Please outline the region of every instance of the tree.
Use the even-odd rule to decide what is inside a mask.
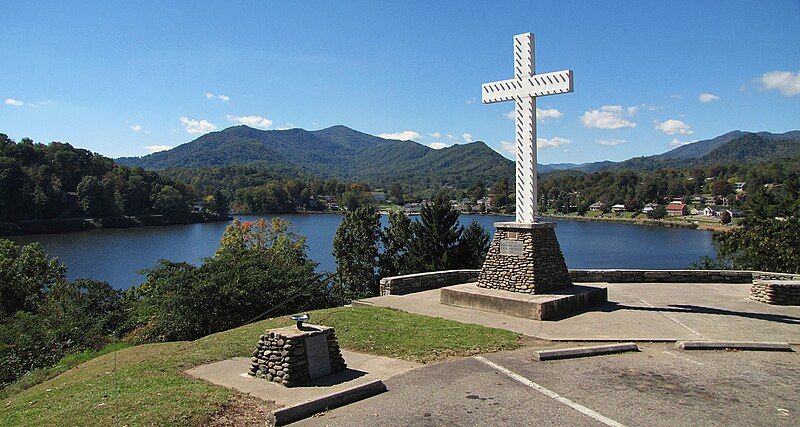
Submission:
[[[389,197],[395,205],[403,206],[405,203],[404,194],[402,184],[398,182],[394,182],[391,186],[389,190]]]
[[[137,326],[131,339],[135,341],[162,341],[195,339],[202,336],[237,326],[267,314],[271,316],[330,306],[331,302],[329,284],[314,271],[316,264],[308,258],[305,239],[288,231],[288,222],[277,218],[272,221],[242,222],[236,220],[227,228],[213,257],[204,259],[201,267],[163,260],[154,268],[148,271],[145,283],[129,291],[134,322]]]
[[[737,269],[795,273],[800,273],[800,218],[789,218],[784,220],[770,219],[761,219],[749,217],[743,222],[742,226],[731,231],[714,233],[713,239],[717,254],[721,260],[728,261],[733,268]]]
[[[103,216],[105,212],[105,197],[103,185],[97,177],[93,176],[85,176],[77,186],[77,193],[79,205],[85,214],[95,218]]]
[[[413,267],[410,264],[408,252],[413,237],[412,222],[402,211],[391,211],[389,214],[389,226],[383,229],[380,236],[380,240],[383,251],[379,257],[379,261],[380,277],[387,277],[399,275],[408,274],[414,271]]]
[[[32,243],[21,247],[10,240],[0,238],[0,306],[2,310],[0,314],[0,319],[11,316],[18,311],[35,311],[39,303],[44,297],[46,291],[52,286],[64,280],[66,268],[54,258],[49,258],[39,243]]]
[[[490,239],[489,233],[482,226],[473,220],[464,230],[459,241],[456,249],[455,268],[463,268],[474,269],[481,268],[489,247]]]
[[[362,207],[346,213],[336,231],[333,242],[333,254],[336,260],[336,294],[345,301],[377,295],[378,282],[376,274],[378,265],[378,241],[380,234],[379,215],[370,207]]]
[[[648,218],[653,219],[660,219],[664,218],[667,214],[666,209],[663,205],[658,205],[657,207],[652,210],[648,211],[647,214]]]
[[[154,201],[154,210],[160,214],[169,215],[181,215],[187,213],[188,206],[188,202],[183,194],[182,194],[175,188],[169,185],[165,185],[159,191]]]
[[[508,179],[504,177],[495,183],[491,190],[495,197],[495,205],[501,207],[509,204],[509,200],[508,196],[510,191],[509,188]]]
[[[412,263],[419,271],[431,271],[444,270],[455,264],[457,246],[463,231],[463,227],[458,222],[459,215],[444,199],[438,198],[432,203],[427,204],[422,207],[419,221],[412,223],[413,239],[409,251],[409,256]]]
[[[730,211],[726,210],[723,210],[720,214],[720,222],[723,224],[728,224],[732,221],[732,217]]]

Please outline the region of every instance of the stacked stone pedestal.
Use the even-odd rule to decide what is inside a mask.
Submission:
[[[495,223],[496,231],[478,278],[478,287],[534,294],[543,294],[573,286],[568,269],[555,233],[555,223]]]
[[[586,283],[582,286],[573,286],[568,269],[555,233],[555,223],[495,223],[496,231],[476,283],[464,284],[441,288],[439,301],[443,304],[538,320],[558,320],[587,310],[592,307],[607,302],[607,290],[604,283]]]
[[[260,339],[253,353],[249,374],[256,377],[266,379],[290,387],[301,385],[319,377],[340,371],[346,368],[346,364],[341,354],[335,332],[333,328],[315,325],[305,324],[301,330],[294,326],[269,330]]]

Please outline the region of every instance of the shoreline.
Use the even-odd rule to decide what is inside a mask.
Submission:
[[[119,217],[97,218],[70,218],[50,220],[29,221],[17,223],[0,223],[0,237],[10,237],[27,235],[50,234],[63,234],[104,229],[117,229],[164,226],[193,224],[211,222],[230,221],[234,217],[207,217],[197,214],[190,214],[185,216],[175,217],[170,217],[162,215],[155,215],[144,217]]]
[[[707,231],[722,232],[732,231],[737,226],[715,225],[704,224],[702,223],[682,222],[665,220],[628,218],[588,217],[584,216],[555,214],[541,214],[542,217],[558,219],[591,222],[625,223],[626,224],[648,226],[654,226],[672,228],[682,228]]]

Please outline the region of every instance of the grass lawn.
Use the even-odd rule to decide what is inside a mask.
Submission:
[[[250,356],[258,337],[267,329],[292,323],[287,317],[263,321],[207,336],[195,341],[148,344],[127,348],[95,358],[42,383],[3,399],[0,409],[0,425],[146,425],[203,424],[234,396],[230,390],[187,377],[181,373],[191,367],[236,356]],[[312,312],[311,322],[335,327],[341,347],[351,350],[421,362],[428,362],[454,356],[463,356],[516,348],[522,345],[522,337],[511,332],[375,307],[329,308]]]
[[[601,211],[587,211],[585,215],[587,217],[597,217],[603,214],[603,212]]]

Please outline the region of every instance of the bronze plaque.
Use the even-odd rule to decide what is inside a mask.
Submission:
[[[500,255],[523,255],[523,241],[516,240],[500,239]]]

